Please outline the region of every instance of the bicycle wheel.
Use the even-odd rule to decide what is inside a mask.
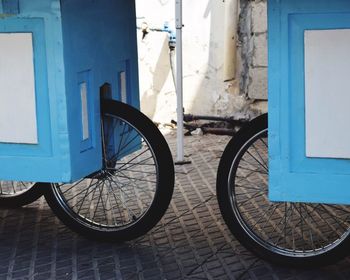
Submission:
[[[138,111],[127,105],[119,102],[109,100],[103,101],[102,110],[103,158],[104,166],[100,171],[93,174],[72,184],[51,184],[44,196],[52,210],[61,220],[65,224],[72,229],[90,238],[114,241],[121,241],[130,240],[143,235],[158,223],[167,209],[172,196],[174,185],[174,166],[170,150],[164,138],[158,129],[148,118]]]
[[[0,181],[0,208],[15,208],[23,206],[31,203],[41,197],[42,191],[39,185],[40,184],[23,182],[11,181]]]
[[[270,202],[267,197],[268,189],[268,164],[267,115],[263,115],[254,120],[245,127],[230,141],[225,150],[219,165],[217,180],[217,196],[222,215],[228,227],[232,233],[245,247],[259,256],[269,261],[288,266],[308,267],[329,264],[337,261],[347,255],[350,243],[349,235],[350,231],[350,207],[341,205],[298,203],[282,203]]]

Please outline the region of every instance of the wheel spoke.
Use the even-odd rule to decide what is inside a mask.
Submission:
[[[125,166],[136,160],[138,158],[145,154],[148,150],[143,151],[142,153],[138,154],[132,158],[127,162],[125,163],[120,167],[118,168],[121,169],[125,167],[123,166]]]
[[[263,168],[263,170],[264,168],[267,173],[268,171],[268,169],[266,165],[259,160],[249,151],[246,152]]]
[[[0,181],[0,198],[1,196],[8,197],[18,197],[30,190],[34,185],[34,184],[30,182],[10,181]]]
[[[152,183],[156,184],[157,182],[158,181],[147,180],[145,179],[135,178],[128,176],[124,175],[123,172],[120,171],[118,174],[118,177],[127,179],[131,180],[131,179],[136,181],[145,182]],[[141,171],[140,173],[142,173]]]
[[[92,188],[90,187],[93,187],[93,183],[92,185],[93,180],[91,180],[89,186],[88,186],[84,195],[82,199],[81,197],[81,200],[76,203],[76,205],[80,205],[78,204],[81,203],[79,209],[77,210],[77,214],[79,214],[83,205],[85,200],[88,196],[94,189],[92,191],[88,191]]]
[[[85,189],[80,190],[78,193],[77,193],[73,195],[73,196],[66,200],[66,202],[68,202],[72,200],[77,197],[85,191]],[[95,182],[95,183],[89,186],[89,188],[96,186],[101,183],[98,181]],[[74,185],[77,186],[77,184]],[[70,189],[72,189],[71,187]],[[64,194],[63,192],[62,194]]]
[[[131,167],[137,166],[139,165],[138,161],[137,163],[130,164],[132,163],[129,163],[135,160],[139,157],[143,155],[143,154],[148,151],[145,151],[145,152],[141,154],[135,158],[133,160],[126,163],[117,169],[115,170],[118,171],[122,171],[127,170],[129,171]],[[146,161],[153,159],[153,156],[152,155],[148,157],[149,158],[144,159],[140,162],[142,166],[143,161],[144,162],[148,162]],[[155,166],[154,163],[153,166]]]
[[[76,182],[66,190],[61,194],[64,194],[68,192],[78,185],[86,179],[84,178]],[[63,184],[61,184],[57,186],[59,186],[60,187],[65,185]]]

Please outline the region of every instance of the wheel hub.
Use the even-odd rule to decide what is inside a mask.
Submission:
[[[93,173],[87,176],[86,178],[92,179],[101,180],[107,179],[114,175],[114,172],[107,169],[108,168],[103,168],[103,169],[98,171],[98,172]]]

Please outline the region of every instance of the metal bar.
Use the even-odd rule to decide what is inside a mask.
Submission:
[[[249,120],[248,118],[235,118],[234,116],[230,117],[211,116],[197,115],[188,114],[184,114],[184,122],[188,122],[200,120],[219,121],[226,122],[239,125],[250,121]]]
[[[176,44],[177,66],[176,82],[177,104],[177,162],[184,162],[184,145],[183,124],[183,113],[184,115],[183,108],[183,71],[182,40],[182,30],[183,26],[182,15],[182,0],[175,0],[176,24]]]
[[[239,14],[239,0],[225,0],[225,15],[224,38],[224,61],[223,78],[225,82],[231,80],[236,79],[236,71],[237,71],[236,67],[237,63],[236,64],[237,56],[237,43],[236,39],[237,29]]]
[[[235,135],[235,131],[234,129],[222,128],[215,128],[205,127],[201,127],[201,129],[203,132],[205,134],[210,133],[208,134],[223,135],[233,136]]]

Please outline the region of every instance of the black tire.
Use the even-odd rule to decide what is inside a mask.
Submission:
[[[267,123],[267,115],[265,114],[255,119],[239,131],[228,144],[220,161],[217,178],[217,196],[222,215],[228,227],[232,233],[246,248],[265,260],[286,266],[303,267],[311,267],[325,265],[337,262],[348,254],[350,243],[350,206],[301,203],[277,203],[269,201],[267,195],[268,188]]]
[[[171,153],[164,137],[153,123],[143,114],[130,106],[119,102],[109,100],[103,101],[102,112],[104,142],[104,165],[103,169],[73,184],[51,184],[44,196],[53,211],[62,222],[73,230],[89,238],[107,241],[124,241],[133,239],[145,234],[157,224],[166,211],[171,200],[174,186],[174,167]],[[119,132],[119,138],[114,137]]]
[[[31,203],[35,201],[42,196],[43,193],[40,184],[36,183],[31,183],[11,181],[0,181],[0,208],[16,208],[24,206]]]

